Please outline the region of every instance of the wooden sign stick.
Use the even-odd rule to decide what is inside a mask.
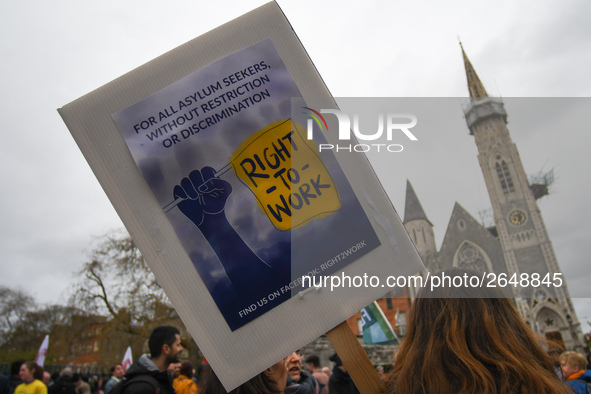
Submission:
[[[383,394],[386,390],[385,385],[377,373],[363,348],[347,323],[348,322],[344,322],[333,329],[326,333],[326,335],[339,356],[345,367],[355,383],[361,394]]]

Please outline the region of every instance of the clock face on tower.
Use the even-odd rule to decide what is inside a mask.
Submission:
[[[509,220],[512,225],[519,226],[523,224],[526,220],[526,213],[520,210],[513,210],[509,215]]]

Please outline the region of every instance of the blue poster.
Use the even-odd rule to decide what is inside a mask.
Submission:
[[[136,163],[174,229],[192,262],[230,328],[235,330],[302,291],[301,275],[330,275],[378,247],[380,243],[348,181],[332,152],[318,152],[317,141],[309,140],[302,125],[305,119],[296,119],[292,114],[292,98],[302,96],[271,40],[267,39],[224,58],[191,74],[112,116]]]

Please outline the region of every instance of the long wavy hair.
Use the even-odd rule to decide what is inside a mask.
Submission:
[[[430,289],[430,280],[414,301],[409,312],[406,336],[396,356],[395,366],[387,381],[388,393],[404,394],[429,393],[569,393],[569,389],[558,379],[550,358],[538,343],[546,340],[536,336],[520,317],[511,303],[498,288],[475,288],[468,285],[459,287],[449,286]],[[449,277],[481,276],[481,274],[457,268],[440,272]]]

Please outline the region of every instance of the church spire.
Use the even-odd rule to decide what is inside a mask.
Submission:
[[[471,98],[480,98],[489,97],[483,85],[475,71],[463,48],[461,41],[460,40],[460,44],[462,51],[465,68],[466,73],[469,92]]]
[[[405,208],[404,223],[414,220],[418,219],[425,220],[432,226],[432,225],[427,218],[425,213],[410,182],[407,179],[406,199],[405,204]]]
[[[460,41],[465,68],[470,98],[470,105],[464,109],[464,112],[467,124],[470,130],[470,134],[474,135],[479,123],[490,118],[500,118],[506,125],[507,121],[507,114],[504,109],[502,101],[489,97],[484,87],[467,56]]]

